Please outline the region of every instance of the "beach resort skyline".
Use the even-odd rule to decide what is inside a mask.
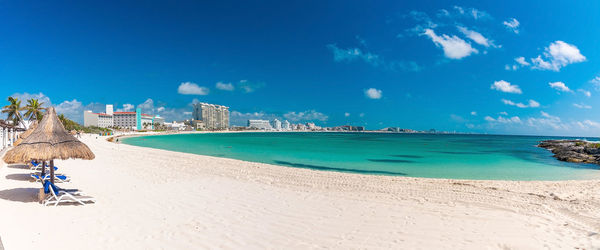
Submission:
[[[245,125],[249,119],[288,120],[293,123],[314,122],[321,126],[348,124],[376,129],[390,127],[482,133],[592,136],[600,134],[600,119],[594,115],[600,99],[596,98],[600,84],[600,73],[596,63],[600,57],[596,34],[591,34],[583,23],[600,23],[593,10],[599,3],[542,4],[509,2],[505,3],[401,3],[390,1],[376,4],[331,2],[309,4],[298,2],[267,2],[258,7],[253,3],[224,2],[216,3],[196,3],[182,2],[175,4],[147,3],[141,5],[109,3],[99,6],[92,3],[58,4],[3,3],[5,26],[0,30],[6,37],[0,44],[4,49],[5,64],[0,80],[4,86],[20,86],[19,90],[3,87],[0,96],[35,97],[55,106],[59,112],[79,123],[83,123],[83,110],[102,111],[105,104],[115,104],[115,111],[133,111],[140,107],[143,113],[159,115],[167,120],[182,120],[189,115],[191,104],[195,102],[217,103],[231,107],[231,125]],[[579,14],[570,17],[563,12]]]
[[[3,101],[0,119],[0,250],[32,249],[600,249],[600,97],[600,34],[594,32],[600,22],[600,1],[345,1],[337,0],[315,1],[232,1],[33,1],[0,1],[0,96]]]

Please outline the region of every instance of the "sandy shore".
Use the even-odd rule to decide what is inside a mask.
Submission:
[[[20,165],[0,165],[0,236],[6,249],[178,249],[233,248],[237,249],[342,248],[476,249],[489,248],[529,249],[548,248],[600,248],[600,180],[548,182],[466,181],[361,175],[307,170],[116,144],[94,136],[84,136],[83,140],[97,156],[93,161],[72,160],[55,162],[61,172],[74,179],[61,187],[81,189],[98,200],[95,205],[44,207],[36,202],[36,195],[41,184],[28,181],[29,170]]]

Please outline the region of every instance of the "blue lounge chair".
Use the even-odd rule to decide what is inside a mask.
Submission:
[[[37,182],[42,182],[50,179],[50,175],[48,174],[41,176],[37,174],[31,174],[30,176]],[[55,177],[55,181],[62,182],[60,183],[69,182],[70,180],[70,178],[64,175],[59,175],[61,174],[53,176]]]
[[[62,189],[56,186],[49,181],[45,181],[43,187],[44,185],[44,193],[50,195],[41,203],[45,206],[53,205],[56,206],[60,203],[75,202],[85,206],[85,202],[94,202],[95,204],[95,199],[92,197],[83,195],[79,190],[74,190]]]
[[[42,168],[42,164],[38,163],[36,163],[32,161],[31,163],[32,165],[31,170],[41,170]],[[58,167],[54,166],[54,169],[55,171],[58,170]],[[49,166],[47,165],[43,165],[48,168]]]

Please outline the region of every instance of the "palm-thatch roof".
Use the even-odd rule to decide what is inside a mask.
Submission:
[[[48,161],[55,159],[60,159],[65,160],[71,158],[87,159],[90,160],[95,158],[95,156],[88,147],[66,131],[57,116],[54,108],[50,107],[41,121],[28,137],[23,140],[18,146],[16,146],[6,153],[3,159],[6,163],[17,163],[28,162],[32,160]]]
[[[30,126],[28,130],[27,130],[19,136],[19,138],[15,141],[14,146],[16,146],[20,144],[23,140],[31,135],[31,134],[36,128],[38,124],[37,120],[36,119]]]

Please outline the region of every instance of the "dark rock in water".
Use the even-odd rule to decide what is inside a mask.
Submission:
[[[541,141],[538,147],[545,148],[551,151],[558,160],[570,162],[581,163],[587,163],[600,164],[600,143],[594,143],[578,140],[549,140],[545,141]]]

